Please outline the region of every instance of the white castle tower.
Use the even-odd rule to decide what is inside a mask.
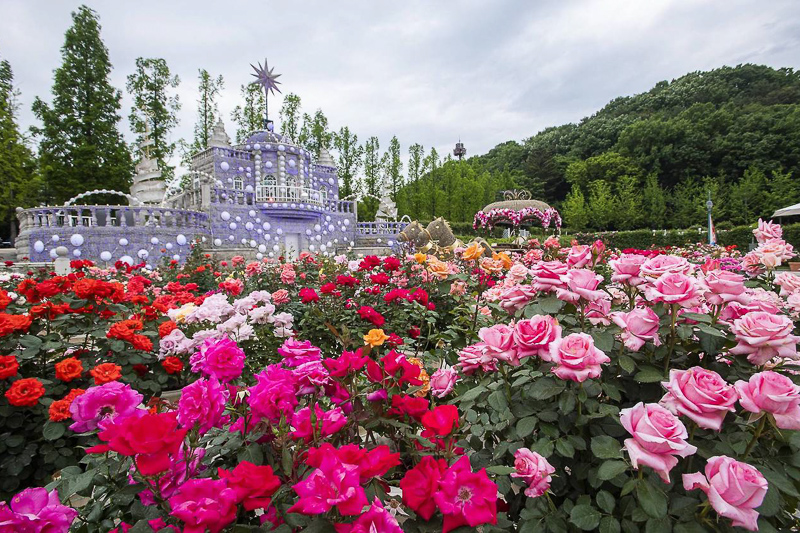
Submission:
[[[161,176],[161,172],[158,167],[157,161],[151,158],[150,151],[154,143],[150,136],[150,128],[149,121],[145,121],[146,129],[144,136],[144,140],[139,145],[141,153],[141,157],[135,168],[136,172],[133,178],[133,183],[131,187],[131,195],[135,197],[145,204],[158,205],[162,202],[166,189],[166,185]]]

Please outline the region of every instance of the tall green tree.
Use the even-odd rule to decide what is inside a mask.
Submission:
[[[301,124],[300,118],[301,100],[299,96],[289,92],[284,98],[280,113],[281,128],[280,131],[283,136],[293,143],[299,143],[299,139]]]
[[[589,225],[594,228],[600,230],[614,229],[614,225],[616,221],[616,215],[615,206],[616,202],[610,184],[606,181],[598,179],[589,183],[588,188],[588,203]]]
[[[224,86],[224,81],[221,75],[215,78],[205,69],[198,69],[199,91],[199,96],[197,102],[197,119],[194,130],[194,137],[190,150],[194,153],[207,149],[208,145],[213,128],[219,117],[219,112],[217,100],[221,91]]]
[[[344,198],[348,197],[357,192],[358,186],[357,175],[362,162],[364,151],[363,147],[358,144],[358,137],[346,126],[341,128],[338,132],[333,134],[333,145],[337,155],[337,173],[341,183],[340,190],[340,197]]]
[[[168,182],[172,180],[175,167],[168,163],[176,148],[176,143],[170,141],[170,132],[178,124],[177,113],[181,107],[178,95],[169,91],[178,87],[180,80],[178,76],[172,74],[165,60],[161,58],[140,58],[136,58],[136,71],[127,77],[127,89],[134,101],[129,117],[132,129],[137,135],[137,143],[144,142],[146,128],[150,129],[149,136],[153,143],[151,154],[158,163],[163,179]]]
[[[381,156],[379,139],[374,136],[367,139],[364,148],[364,176],[363,180],[362,193],[373,196],[364,198],[359,207],[359,217],[363,220],[373,220],[379,204],[379,200],[374,197],[380,198],[383,173],[383,159]]]
[[[0,187],[0,235],[5,235],[13,242],[16,236],[15,210],[17,206],[28,207],[36,203],[41,183],[35,172],[33,157],[20,131],[17,118],[19,92],[14,87],[12,68],[7,60],[0,60],[0,176],[3,176],[3,187]]]
[[[52,103],[48,104],[37,97],[32,109],[42,125],[32,130],[40,137],[39,147],[40,165],[44,181],[44,198],[50,202],[62,202],[79,193],[98,188],[114,189],[127,191],[131,181],[133,166],[131,155],[118,128],[121,105],[121,92],[110,84],[109,75],[112,67],[107,50],[100,36],[100,26],[97,14],[86,6],[82,6],[72,13],[72,25],[65,34],[65,42],[61,49],[62,64],[55,72]]]
[[[615,218],[617,222],[616,227],[621,230],[627,230],[639,228],[642,215],[642,195],[639,181],[635,177],[626,175],[619,178],[616,183],[616,203]]]
[[[233,110],[231,116],[232,121],[237,125],[236,136],[237,145],[243,143],[250,134],[263,129],[266,106],[265,95],[260,86],[254,84],[240,85],[240,95],[244,102],[243,105],[237,105]]]
[[[586,229],[589,223],[589,215],[583,193],[578,185],[574,184],[571,190],[567,195],[562,208],[565,226],[572,232],[578,232]]]
[[[424,172],[423,162],[424,156],[424,147],[418,143],[414,143],[409,148],[408,175],[408,183],[415,183],[421,176]]]
[[[434,147],[432,147],[428,155],[424,158],[423,163],[423,172],[434,172],[440,165],[440,161],[438,153]]]
[[[392,136],[386,155],[386,170],[392,199],[396,201],[398,192],[404,184],[404,177],[402,173],[403,168],[403,164],[400,153],[400,144],[396,136]]]
[[[328,119],[319,108],[313,116],[306,114],[303,115],[304,119],[300,133],[298,136],[298,143],[315,155],[319,155],[321,148],[330,148],[332,135],[329,130]]]
[[[656,174],[649,174],[645,179],[645,183],[642,192],[642,212],[645,226],[651,229],[661,229],[665,227],[665,219],[667,207],[665,192],[659,183]]]

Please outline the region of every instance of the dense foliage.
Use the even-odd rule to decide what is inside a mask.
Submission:
[[[610,251],[601,242],[562,248],[556,238],[531,243],[525,255],[484,257],[480,245],[458,249],[448,262],[426,254],[358,258],[303,255],[295,262],[278,261],[215,263],[198,251],[182,269],[174,262],[152,272],[120,264],[104,270],[78,260],[71,275],[4,276],[0,280],[0,425],[4,492],[42,483],[58,469],[48,488],[26,488],[0,507],[1,524],[15,531],[158,531],[399,532],[502,531],[786,531],[800,526],[796,514],[800,493],[800,381],[791,366],[797,358],[800,281],[778,268],[795,253],[778,226],[761,222],[753,233],[760,246],[745,256],[723,248]]]

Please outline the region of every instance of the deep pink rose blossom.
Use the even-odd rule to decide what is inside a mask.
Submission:
[[[437,398],[442,398],[448,395],[453,389],[458,378],[458,374],[456,370],[450,367],[437,369],[430,378],[431,395]]]
[[[739,395],[739,403],[746,410],[754,414],[770,413],[775,419],[776,424],[780,429],[800,430],[800,387],[794,384],[790,378],[772,371],[764,371],[751,376],[747,382],[741,380],[736,382],[735,387]]]
[[[439,484],[439,489],[434,495],[434,500],[444,516],[443,533],[447,533],[456,528],[467,525],[473,528],[482,524],[496,524],[497,520],[496,504],[497,500],[497,485],[488,478],[485,469],[473,473],[468,456],[463,456],[448,468],[441,477]]]
[[[626,348],[638,353],[647,341],[652,341],[656,347],[661,344],[658,334],[659,318],[657,314],[649,307],[637,307],[628,312],[617,312],[611,313],[611,318],[614,323],[622,329],[620,337]]]
[[[512,327],[504,324],[495,324],[494,326],[481,328],[478,333],[479,338],[484,342],[486,351],[489,355],[497,360],[505,362],[517,367],[520,363],[518,354],[513,335],[514,331]]]
[[[625,285],[636,286],[640,285],[646,281],[641,275],[641,267],[646,260],[646,256],[635,254],[622,254],[619,258],[609,261],[609,265],[612,269],[614,273],[612,274],[611,281],[615,283],[619,283]]]
[[[593,339],[590,335],[583,333],[575,333],[558,339],[551,343],[550,350],[547,360],[556,364],[552,371],[561,379],[582,382],[590,378],[594,379],[601,375],[601,364],[610,362],[610,358],[603,352],[595,347]]]
[[[519,358],[545,355],[549,354],[550,344],[561,336],[562,329],[555,318],[549,315],[535,315],[530,318],[518,321],[514,326],[513,337],[516,344]]]
[[[552,479],[551,474],[555,473],[555,468],[541,455],[526,448],[520,448],[514,453],[515,461],[514,466],[516,471],[511,473],[511,477],[520,479],[526,483],[525,495],[532,498],[539,497],[549,490]]]
[[[227,487],[226,481],[207,478],[187,480],[169,500],[172,515],[184,522],[184,533],[205,533],[207,529],[212,533],[219,533],[235,519],[237,511],[237,500],[235,491]]]
[[[668,305],[678,305],[683,308],[696,306],[698,302],[698,295],[696,283],[693,278],[681,273],[665,273],[645,288],[645,294],[648,300],[655,302],[662,302]]]
[[[556,289],[556,294],[557,298],[571,303],[576,304],[581,300],[585,302],[593,302],[608,296],[601,290],[596,290],[602,280],[603,282],[603,277],[588,269],[571,269],[561,277],[565,287]]]

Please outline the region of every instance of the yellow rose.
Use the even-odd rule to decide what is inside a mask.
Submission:
[[[427,260],[427,255],[423,253],[417,253],[413,256],[417,262],[417,263],[422,264]]]
[[[386,335],[382,329],[371,329],[363,338],[366,344],[372,347],[379,346],[383,344],[389,337]]]
[[[174,322],[181,324],[185,322],[187,316],[194,311],[196,307],[194,303],[187,303],[177,310],[174,317]]]
[[[420,359],[416,358],[408,358],[407,361],[412,364],[420,368],[420,373],[418,377],[419,380],[422,381],[422,388],[415,392],[414,395],[418,397],[425,397],[430,390],[430,377],[426,371],[424,365]]]
[[[472,242],[462,253],[462,258],[466,260],[472,260],[477,259],[483,255],[484,250],[482,246],[477,242]]]

